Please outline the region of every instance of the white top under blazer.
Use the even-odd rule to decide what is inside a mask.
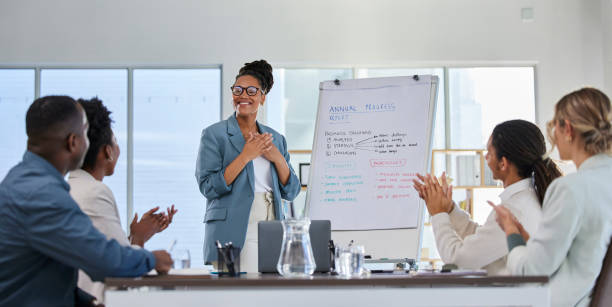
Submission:
[[[267,192],[272,191],[272,163],[260,155],[253,160],[254,173],[255,177],[254,192]]]

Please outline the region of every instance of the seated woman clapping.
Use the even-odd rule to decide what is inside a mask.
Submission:
[[[502,202],[512,211],[528,230],[534,231],[541,217],[541,203],[547,188],[551,181],[561,175],[555,164],[549,158],[543,159],[546,149],[544,137],[537,126],[524,120],[510,120],[497,125],[490,136],[487,146],[486,160],[494,178],[502,181],[505,189],[500,195]],[[418,176],[419,180],[414,180],[414,187],[419,192],[419,196],[425,200],[428,212],[432,217],[431,222],[438,250],[443,261],[455,264],[461,268],[474,269],[486,268],[488,275],[502,275],[509,274],[506,265],[506,257],[508,250],[504,240],[505,234],[497,225],[495,212],[491,213],[484,224],[480,225],[472,220],[469,214],[459,208],[452,200],[452,186],[448,185],[444,173],[439,180],[433,175]]]
[[[88,137],[90,144],[89,148],[85,156],[82,168],[70,172],[68,182],[70,186],[70,194],[80,207],[82,211],[88,215],[96,228],[110,239],[114,239],[122,245],[136,245],[142,247],[153,235],[166,229],[172,221],[174,215],[177,211],[173,205],[164,212],[157,213],[159,206],[153,208],[143,214],[139,221],[137,213],[130,225],[130,237],[128,238],[121,226],[117,205],[113,194],[109,187],[102,182],[103,178],[113,174],[120,152],[117,142],[111,127],[110,111],[103,105],[101,100],[94,98],[90,100],[79,99],[78,103],[84,108],[89,124]],[[104,283],[92,282],[85,272],[79,271],[79,277],[78,286],[82,289],[97,297],[99,301],[103,301]]]

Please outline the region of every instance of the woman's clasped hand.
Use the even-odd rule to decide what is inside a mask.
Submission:
[[[452,185],[448,185],[446,173],[443,173],[439,180],[434,176],[430,174],[423,175],[417,174],[418,179],[413,179],[414,187],[418,193],[420,198],[425,200],[428,212],[432,216],[441,213],[448,213],[453,210],[452,191]]]

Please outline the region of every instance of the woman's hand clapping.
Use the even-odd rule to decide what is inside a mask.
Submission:
[[[173,205],[169,208],[167,208],[167,216],[165,212],[156,213],[160,206],[151,209],[145,213],[139,221],[138,218],[138,214],[136,213],[130,225],[130,239],[131,243],[142,247],[146,241],[148,241],[154,234],[164,231],[172,223],[173,217],[178,211]]]
[[[436,177],[429,174],[424,176],[417,173],[418,180],[413,180],[415,190],[419,193],[419,197],[425,200],[428,212],[431,216],[444,212],[448,213],[453,210],[452,191],[452,185],[448,185],[445,172],[441,177],[441,184]]]
[[[510,211],[509,209],[502,205],[496,205],[492,202],[488,201],[489,205],[491,205],[496,213],[496,220],[499,225],[506,234],[507,235],[516,233],[521,235],[525,241],[525,242],[529,240],[529,234],[522,225]]]

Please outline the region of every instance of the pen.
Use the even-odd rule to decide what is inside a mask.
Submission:
[[[329,240],[328,247],[329,247],[330,257],[330,269],[333,275],[334,272],[335,274],[335,246],[333,240]]]
[[[226,256],[227,260],[226,265],[227,263],[228,272],[230,276],[237,276],[235,270],[234,263],[234,259],[233,244],[234,243],[230,242],[226,244],[226,251],[227,255]]]
[[[177,243],[177,239],[173,240],[173,241],[168,249],[168,253],[172,253],[171,252],[176,244]]]

